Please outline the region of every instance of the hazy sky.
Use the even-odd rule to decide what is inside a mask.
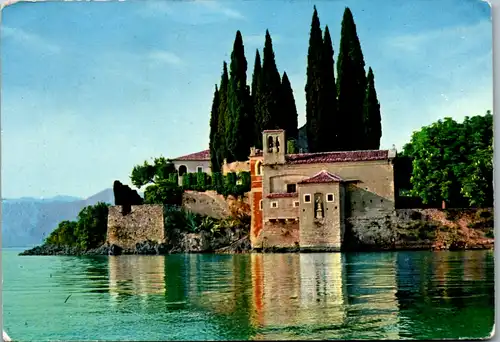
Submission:
[[[220,79],[223,60],[229,60],[236,29],[242,32],[249,69],[247,74],[250,82],[256,48],[262,49],[266,28],[271,32],[279,72],[287,71],[291,81],[299,113],[299,124],[305,123],[305,92],[306,60],[313,1],[156,1],[19,3],[3,8],[1,38],[2,88],[1,101],[2,155],[2,197],[73,195],[86,197],[111,186],[115,178],[129,184],[129,174],[134,165],[156,156],[174,157],[202,150],[208,147],[209,118],[214,86]],[[322,27],[329,26],[337,58],[341,20],[345,6],[349,6],[353,13],[367,66],[373,67],[382,114],[382,149],[395,144],[399,150],[409,139],[413,131],[449,115],[458,120],[492,110],[492,29],[489,5],[478,0],[417,0],[405,2],[357,0],[353,1],[320,1],[316,2]]]

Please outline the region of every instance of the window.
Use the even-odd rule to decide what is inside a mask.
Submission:
[[[310,203],[311,201],[311,195],[309,194],[305,194],[304,197],[304,203]]]
[[[271,208],[278,208],[278,202],[277,201],[273,201],[272,203],[271,201]]]
[[[334,202],[334,195],[330,193],[331,194],[327,194],[327,202]]]
[[[203,171],[203,166],[198,166],[197,168],[197,172],[200,173],[204,172]]]
[[[299,207],[300,202],[298,201],[294,201],[293,206],[295,207]]]
[[[273,150],[274,145],[273,138],[274,137],[270,136],[268,138],[268,152],[270,152],[270,154]]]
[[[287,186],[287,193],[295,193],[296,191],[296,184],[289,184],[285,185]]]
[[[259,202],[259,209],[262,210],[263,210],[263,202],[261,199]]]
[[[259,161],[257,161],[255,165],[255,174],[258,176],[262,175],[262,163]]]

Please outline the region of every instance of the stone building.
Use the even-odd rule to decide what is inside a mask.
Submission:
[[[371,217],[383,215],[394,209],[395,198],[393,160],[396,155],[396,150],[379,150],[286,154],[285,130],[265,130],[263,134],[264,150],[250,149],[250,164],[252,185],[251,190],[251,242],[254,249],[273,247],[285,248],[298,247],[305,249],[339,250],[343,243],[347,219],[351,217]]]

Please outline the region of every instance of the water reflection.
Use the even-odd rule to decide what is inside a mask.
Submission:
[[[425,252],[399,252],[395,253],[363,253],[211,255],[121,256],[95,261],[88,259],[72,259],[66,266],[72,265],[72,277],[59,271],[57,279],[68,285],[84,273],[89,292],[102,291],[104,284],[96,285],[107,276],[110,305],[122,314],[133,312],[167,322],[175,322],[177,315],[191,317],[193,329],[202,324],[205,330],[197,331],[201,339],[210,332],[211,339],[364,339],[447,338],[486,336],[493,323],[493,255],[488,252],[437,253]],[[81,272],[75,269],[75,265],[81,268]]]
[[[162,256],[145,256],[139,257],[130,255],[123,255],[125,256],[111,257],[108,258],[109,277],[109,290],[111,302],[116,305],[120,300],[121,297],[139,296],[145,302],[148,296],[155,295],[164,294],[166,290],[165,283],[165,258]]]

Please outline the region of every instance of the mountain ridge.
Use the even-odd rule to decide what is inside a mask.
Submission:
[[[60,195],[49,198],[40,198],[26,197],[6,199],[2,199],[2,247],[30,247],[42,243],[44,238],[48,236],[57,226],[61,221],[68,220],[75,220],[78,214],[84,207],[102,202],[110,204],[114,204],[114,196],[112,188],[107,188],[85,199],[73,196]]]

